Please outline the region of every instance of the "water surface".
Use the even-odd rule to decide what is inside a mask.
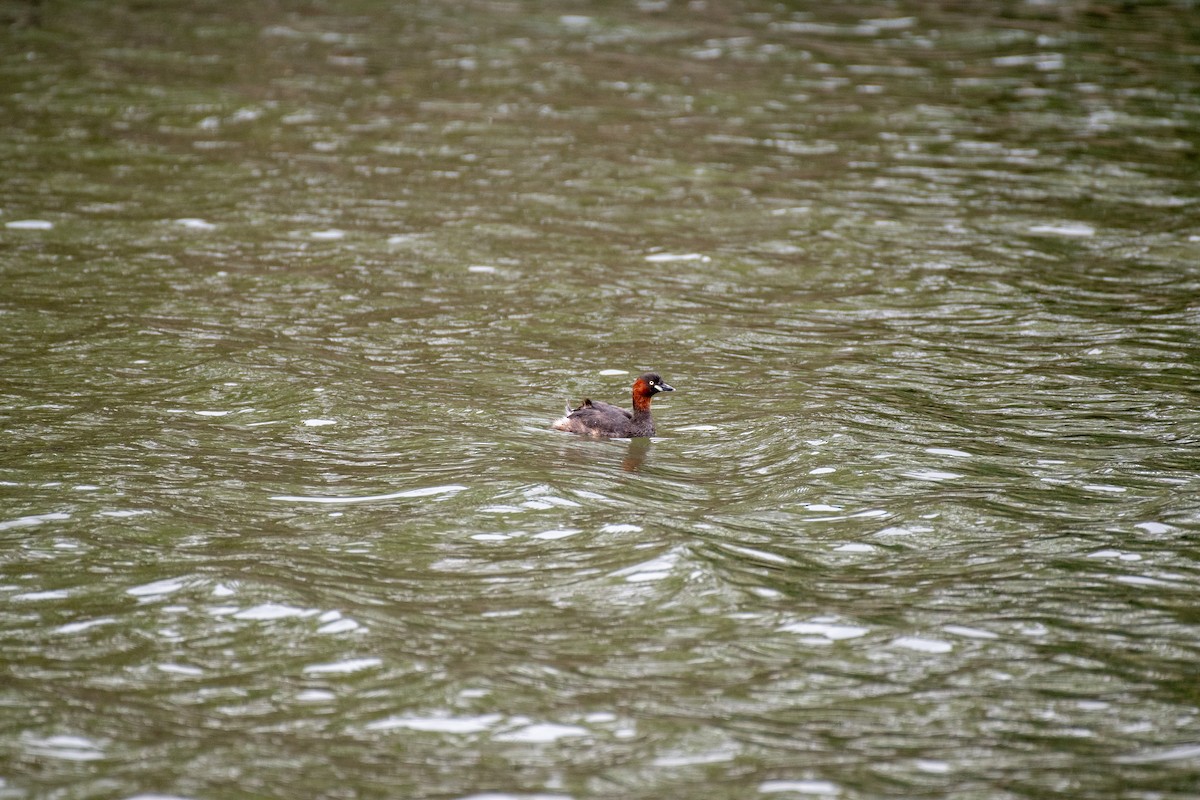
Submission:
[[[971,3],[379,3],[47,4],[38,22],[15,5],[0,38],[0,323],[0,543],[0,798],[82,797],[741,798],[752,797],[1193,798],[1200,784],[1197,388],[1200,264],[1200,28],[1191,4]],[[592,442],[548,429],[567,399],[623,400],[641,370],[655,369],[680,390],[654,404],[660,438]]]

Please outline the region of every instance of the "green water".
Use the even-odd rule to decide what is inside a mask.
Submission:
[[[1193,3],[366,2],[50,2],[34,17],[22,2],[0,8],[0,798],[780,798],[1195,798],[1200,791],[1200,547],[1200,158],[1200,20]],[[658,439],[593,442],[549,429],[566,400],[627,401],[630,382],[652,368],[679,390],[655,403]]]

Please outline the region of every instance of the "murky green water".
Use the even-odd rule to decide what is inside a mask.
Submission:
[[[1200,790],[1200,408],[1200,17],[1192,3],[1071,3],[365,2],[48,3],[33,25],[18,2],[0,5],[0,199],[0,798],[1031,798],[1195,798]],[[630,381],[652,367],[680,390],[655,404],[660,439],[596,443],[548,429],[566,399],[627,400]]]

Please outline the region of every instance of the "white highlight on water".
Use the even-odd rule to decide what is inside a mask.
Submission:
[[[675,553],[669,553],[642,563],[621,569],[611,573],[616,577],[624,577],[626,581],[631,583],[661,580],[668,577],[678,558]]]
[[[57,634],[68,635],[78,633],[94,627],[115,623],[117,620],[111,617],[104,617],[94,619],[75,622],[62,625],[52,631]]]
[[[780,631],[809,635],[821,636],[831,641],[837,641],[860,637],[869,633],[869,629],[865,627],[829,622],[818,619],[811,621],[790,623],[781,627]]]
[[[203,674],[203,670],[192,666],[174,663],[162,663],[155,666],[159,671],[172,674],[176,674],[188,676],[199,676]]]
[[[946,633],[972,639],[998,639],[999,635],[991,631],[967,626],[952,624],[943,625],[941,630]]]
[[[14,601],[29,601],[52,600],[65,599],[69,596],[69,592],[65,590],[46,590],[42,591],[29,592],[13,595],[10,599]]]
[[[925,448],[925,452],[934,455],[941,455],[959,458],[969,458],[973,455],[964,451],[951,448],[936,447]]]
[[[564,528],[560,529],[554,529],[534,534],[533,538],[545,540],[556,540],[569,537],[580,532],[580,529],[572,528]]]
[[[1128,553],[1113,549],[1104,549],[1088,554],[1087,558],[1116,559],[1124,561],[1139,561],[1143,557],[1135,553]]]
[[[31,754],[44,758],[72,761],[92,761],[104,758],[104,753],[100,744],[91,739],[82,736],[61,734],[44,737],[23,737],[26,751]]]
[[[1114,757],[1114,762],[1124,764],[1150,764],[1181,760],[1188,760],[1200,757],[1200,744],[1186,744],[1178,746],[1145,751]]]
[[[174,220],[176,224],[187,229],[208,231],[216,228],[217,226],[201,218],[181,218]]]
[[[344,633],[360,629],[361,625],[353,619],[346,618],[325,624],[318,628],[317,633],[329,635],[334,634]]]
[[[541,744],[551,743],[563,738],[578,737],[589,735],[589,731],[579,726],[550,723],[533,723],[517,730],[498,734],[493,737],[495,741]]]
[[[937,482],[940,481],[957,479],[963,477],[961,474],[951,472],[935,470],[921,469],[923,470],[914,470],[902,473],[903,476],[913,478],[917,480]]]
[[[398,729],[404,729],[425,732],[463,734],[478,733],[487,730],[502,719],[501,714],[487,714],[473,717],[424,716],[393,716],[367,724],[365,729],[376,731]]]
[[[233,616],[234,619],[243,620],[266,621],[295,617],[304,618],[315,616],[320,613],[318,609],[300,608],[278,603],[265,603],[235,612]]]
[[[737,756],[737,751],[713,751],[702,753],[658,756],[652,761],[653,765],[663,767],[677,767],[728,762]]]
[[[459,492],[466,490],[467,486],[454,484],[450,485],[427,487],[379,495],[338,497],[334,496],[312,496],[280,495],[272,496],[268,499],[277,501],[324,504],[347,504],[379,502],[397,499],[423,497]]]
[[[365,657],[367,658],[349,659],[343,661],[306,666],[302,671],[306,674],[347,674],[378,667],[382,665],[382,659],[375,657]]]
[[[1073,237],[1089,237],[1095,235],[1095,228],[1089,225],[1082,223],[1066,223],[1064,224],[1043,224],[1030,227],[1029,230],[1032,233]]]
[[[317,634],[338,634],[360,629],[362,626],[356,621],[352,619],[343,617],[339,611],[332,610],[324,613],[319,616],[319,621],[323,623],[317,630]]]
[[[698,261],[702,263],[706,263],[711,262],[711,257],[697,253],[676,254],[668,253],[655,253],[646,256],[645,260],[649,262],[668,262],[691,261]]]
[[[937,654],[943,654],[953,651],[953,644],[941,640],[912,636],[902,636],[892,641],[891,646],[924,653]]]
[[[10,520],[0,521],[0,531],[16,528],[26,527],[39,525],[46,521],[63,520],[70,519],[70,515],[62,512],[53,512],[45,514],[32,515],[15,518]]]
[[[165,579],[129,588],[125,593],[137,597],[161,597],[175,592],[185,587],[186,583],[183,578]]]
[[[840,793],[839,787],[832,782],[821,780],[770,780],[759,784],[758,792],[765,794],[788,792],[792,793],[818,795],[836,795]]]
[[[640,532],[644,529],[639,525],[626,523],[608,523],[600,527],[601,532],[610,533],[631,533]]]

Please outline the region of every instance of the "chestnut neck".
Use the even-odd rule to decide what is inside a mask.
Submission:
[[[649,414],[651,405],[651,400],[653,393],[648,384],[639,379],[633,384],[632,391],[632,403],[634,411]]]

